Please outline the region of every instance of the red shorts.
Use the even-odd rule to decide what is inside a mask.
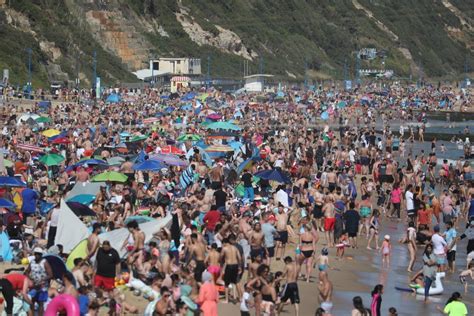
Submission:
[[[336,220],[335,218],[325,218],[324,225],[324,230],[327,231],[333,231],[334,229],[335,224]]]
[[[101,275],[95,275],[94,280],[94,286],[99,288],[103,288],[105,290],[110,291],[114,289],[115,287],[115,280],[114,278],[99,276]]]

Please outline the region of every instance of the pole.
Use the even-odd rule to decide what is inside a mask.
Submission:
[[[27,81],[28,92],[30,92],[32,84],[32,50],[31,48],[27,48],[28,58],[28,83]]]
[[[80,81],[79,76],[79,55],[80,54],[76,55],[76,79],[75,86],[78,91],[79,88]]]
[[[306,89],[308,86],[308,66],[307,61],[305,58],[304,65],[304,85]]]
[[[96,89],[97,75],[97,54],[96,50],[94,50],[93,55],[93,72],[92,85],[92,89],[94,90]]]
[[[263,57],[260,57],[259,64],[259,73],[262,74],[263,74],[263,69],[264,71],[263,64]]]
[[[355,75],[356,83],[357,85],[360,84],[360,60],[358,52],[356,54],[356,58]]]
[[[347,79],[347,59],[344,60],[343,75],[343,80],[346,81],[347,81],[348,77]]]
[[[206,86],[209,86],[210,82],[210,77],[211,71],[210,73],[211,65],[211,57],[209,54],[207,57],[207,71]]]

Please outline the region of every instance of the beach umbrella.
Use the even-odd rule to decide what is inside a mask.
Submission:
[[[107,97],[106,102],[109,103],[116,103],[120,102],[120,98],[121,99],[119,95],[114,93],[112,94],[111,94]]]
[[[62,156],[58,154],[56,154],[52,153],[54,154],[48,154],[43,156],[38,160],[42,163],[48,166],[53,166],[58,165],[66,159]]]
[[[41,134],[49,138],[55,136],[59,135],[61,132],[59,130],[55,129],[49,129],[47,130],[42,132]]]
[[[92,178],[92,181],[97,182],[108,182],[106,181],[113,182],[126,182],[128,178],[125,174],[114,171],[107,171],[97,175]]]
[[[185,135],[180,135],[177,139],[177,141],[197,141],[201,140],[202,137],[200,135],[194,134],[183,134]]]
[[[166,168],[167,167],[160,162],[156,160],[153,160],[149,159],[139,163],[133,165],[133,169],[137,171],[158,171],[164,168]]]
[[[4,159],[3,162],[5,167],[11,167],[13,166],[13,162],[7,159]]]
[[[136,135],[132,137],[129,142],[135,142],[147,140],[146,139],[150,136],[146,135]]]
[[[164,163],[171,166],[177,166],[184,167],[188,165],[188,162],[179,158],[178,156],[170,154],[156,154],[150,157],[153,159]]]
[[[151,124],[159,121],[159,118],[157,117],[148,117],[150,118],[146,118],[143,120],[143,124]]]
[[[231,146],[225,145],[211,145],[205,149],[205,151],[210,152],[217,152],[222,153],[234,151],[234,150]]]
[[[26,187],[26,183],[22,182],[22,181],[15,177],[4,176],[0,176],[0,187]]]
[[[219,114],[217,113],[213,113],[209,115],[206,118],[213,120],[218,120],[222,118],[223,117]]]
[[[19,125],[21,122],[25,122],[30,119],[31,119],[36,123],[35,119],[39,118],[40,116],[36,114],[32,113],[25,113],[20,116],[17,121]]]
[[[17,205],[11,201],[3,198],[0,198],[0,208],[16,208]]]
[[[229,142],[228,145],[235,151],[241,150],[239,149],[244,145],[241,142],[237,141],[231,141],[233,142]]]
[[[67,269],[66,265],[62,258],[59,257],[55,255],[49,254],[42,257],[49,263],[49,264],[51,268],[51,271],[53,275],[53,278],[58,280],[62,280],[63,275],[67,273],[70,273]],[[74,276],[72,279],[74,280]]]
[[[89,165],[103,165],[107,166],[109,164],[104,160],[98,159],[92,158],[94,159],[85,158],[76,163],[76,166]]]
[[[79,194],[67,200],[67,202],[75,202],[87,205],[91,204],[96,198],[96,196],[91,194]]]
[[[107,163],[111,166],[115,166],[120,165],[125,161],[125,158],[118,156],[114,156],[107,159]]]
[[[51,118],[42,116],[37,118],[34,120],[38,123],[50,123],[52,121]]]
[[[281,172],[276,169],[273,169],[269,170],[264,170],[256,173],[255,176],[265,180],[273,181],[281,183],[291,183],[291,180],[285,175]]]
[[[321,115],[321,119],[323,120],[327,120],[329,119],[329,115],[327,111],[324,111]]]
[[[96,216],[97,214],[91,209],[86,205],[79,202],[69,201],[65,203],[74,213],[77,216]]]
[[[54,138],[51,142],[53,144],[69,144],[72,142],[68,139],[70,138],[64,137],[56,137],[58,138]]]
[[[206,126],[207,129],[218,130],[231,130],[238,131],[242,129],[238,126],[234,124],[227,122],[215,122]]]
[[[140,224],[152,221],[155,220],[151,217],[145,216],[136,215],[138,216],[130,216],[125,219],[124,222],[125,225],[132,221],[136,221],[139,225]]]
[[[181,155],[185,154],[182,150],[174,146],[168,145],[162,148],[161,149],[161,153],[166,154],[170,154]]]

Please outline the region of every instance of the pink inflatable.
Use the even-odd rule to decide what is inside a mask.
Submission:
[[[49,303],[45,312],[45,316],[57,316],[58,312],[66,310],[67,316],[80,316],[80,310],[78,302],[76,298],[71,295],[67,294],[62,294],[57,296]]]

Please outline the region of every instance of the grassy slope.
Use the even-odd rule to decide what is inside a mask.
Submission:
[[[410,75],[409,63],[396,48],[398,44],[389,39],[363,12],[356,10],[350,0],[183,0],[183,4],[191,10],[191,14],[202,27],[211,32],[216,32],[215,24],[231,30],[239,35],[246,46],[262,57],[264,72],[286,77],[286,70],[303,78],[305,61],[310,69],[342,79],[345,62],[349,76],[354,76],[355,60],[353,52],[362,47],[372,47],[389,50],[385,65],[400,75]],[[400,37],[401,44],[410,49],[416,62],[428,76],[444,76],[462,73],[465,59],[469,54],[464,45],[449,37],[445,31],[444,25],[460,27],[458,19],[441,4],[440,0],[400,0],[394,1],[358,0],[381,21]],[[32,28],[41,39],[55,42],[64,56],[57,62],[74,80],[76,59],[80,55],[80,69],[89,79],[92,75],[92,52],[97,49],[98,59],[98,74],[107,83],[135,80],[120,60],[101,48],[91,35],[89,29],[80,29],[78,17],[72,15],[62,1],[50,0],[11,0],[12,7],[29,18]],[[231,54],[225,54],[210,46],[199,46],[192,42],[176,20],[175,13],[178,9],[176,0],[117,0],[123,12],[132,10],[148,19],[153,19],[170,34],[170,38],[162,37],[153,32],[144,34],[154,48],[153,53],[158,56],[194,56],[202,59],[202,72],[207,73],[207,57],[211,56],[211,76],[239,77],[242,73],[243,59]],[[2,45],[0,49],[0,68],[10,67],[12,78],[22,83],[26,82],[27,72],[27,60],[26,47],[33,48],[33,84],[48,82],[44,65],[48,62],[48,57],[40,50],[37,42],[30,34],[13,29],[0,16]],[[472,19],[473,8],[462,0],[451,0],[464,14]],[[380,60],[360,63],[362,68],[380,68]],[[251,62],[251,72],[258,72],[260,67],[260,57]]]

